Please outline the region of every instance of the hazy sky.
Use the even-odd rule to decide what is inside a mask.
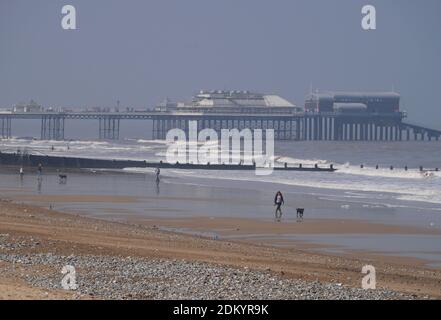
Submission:
[[[311,84],[322,90],[391,90],[393,85],[402,96],[402,108],[408,111],[410,120],[441,128],[441,35],[441,0],[269,0],[265,1],[253,0],[63,0],[0,0],[0,106],[6,107],[32,98],[46,106],[114,106],[119,98],[122,107],[152,107],[166,96],[176,100],[186,100],[201,89],[251,90],[279,94],[301,106]],[[364,31],[361,27],[361,7],[371,3],[377,8],[377,31]],[[67,4],[74,5],[77,11],[77,30],[66,31],[61,28],[61,7]]]

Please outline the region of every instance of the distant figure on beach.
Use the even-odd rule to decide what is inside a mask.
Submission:
[[[38,168],[38,173],[41,177],[42,173],[42,165],[43,164],[39,163]]]
[[[159,168],[160,167],[156,168],[155,172],[156,176],[156,182],[159,183],[160,181],[160,176],[159,178],[160,174],[160,170]]]
[[[19,172],[20,177],[22,178],[24,174],[24,172],[23,167],[20,167]]]
[[[281,207],[284,203],[283,195],[282,195],[281,191],[278,191],[275,196],[274,203],[276,207],[275,216],[276,219],[279,220],[280,220],[282,216],[282,212]]]
[[[55,150],[55,149],[53,145],[51,147],[52,152],[53,151]]]

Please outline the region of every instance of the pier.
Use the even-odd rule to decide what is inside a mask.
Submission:
[[[401,112],[391,113],[342,114],[337,112],[303,112],[288,114],[247,114],[189,113],[150,111],[144,112],[103,112],[99,113],[83,112],[49,112],[27,113],[0,113],[0,129],[1,137],[6,139],[12,137],[13,124],[25,119],[30,119],[42,122],[40,139],[45,140],[60,140],[69,139],[65,135],[65,126],[69,121],[96,120],[97,138],[107,140],[118,140],[120,136],[120,128],[121,122],[129,122],[133,120],[143,120],[152,122],[152,130],[151,134],[153,139],[165,139],[168,130],[175,128],[181,129],[188,133],[188,121],[196,121],[198,125],[198,130],[209,128],[213,129],[220,134],[221,129],[274,129],[275,140],[314,141],[423,141],[439,140],[441,136],[441,131],[423,127],[404,122],[405,114]]]
[[[220,135],[222,129],[257,130],[273,129],[275,140],[302,141],[422,141],[440,140],[441,131],[405,122],[407,116],[406,112],[400,111],[400,95],[395,92],[336,92],[310,93],[306,98],[304,107],[300,107],[277,95],[256,93],[247,91],[225,91],[221,90],[207,91],[202,90],[192,98],[191,102],[172,103],[168,99],[151,110],[136,110],[128,108],[126,112],[119,112],[119,108],[96,108],[89,110],[67,111],[55,112],[51,109],[46,110],[33,101],[26,105],[17,106],[9,111],[0,113],[1,138],[12,138],[12,123],[25,119],[41,121],[41,140],[65,140],[65,125],[70,121],[96,120],[97,138],[105,140],[118,140],[120,136],[120,127],[122,122],[126,123],[135,120],[151,121],[152,139],[165,139],[168,131],[172,129],[182,129],[188,136],[189,121],[197,122],[197,130],[212,129]]]

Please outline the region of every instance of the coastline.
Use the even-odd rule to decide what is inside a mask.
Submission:
[[[134,221],[130,223],[115,222],[80,216],[2,200],[0,204],[1,266],[0,284],[3,298],[71,299],[132,298],[151,299],[201,297],[198,292],[186,292],[176,296],[162,295],[152,288],[149,295],[130,296],[129,291],[125,297],[119,290],[113,295],[91,289],[75,292],[62,290],[57,279],[62,280],[60,270],[54,270],[52,264],[59,258],[97,256],[114,261],[121,259],[147,259],[137,263],[156,263],[161,265],[171,263],[172,269],[181,263],[190,263],[188,267],[198,273],[200,268],[221,268],[226,275],[236,269],[243,278],[249,275],[265,281],[274,278],[286,284],[286,291],[276,291],[275,295],[261,292],[255,296],[247,296],[254,288],[245,288],[242,295],[236,296],[230,291],[217,295],[205,290],[207,299],[223,297],[237,299],[249,297],[262,298],[297,299],[303,297],[303,293],[297,295],[292,283],[300,280],[299,289],[313,284],[315,294],[307,292],[303,298],[342,298],[331,294],[340,287],[345,299],[406,298],[441,298],[441,270],[424,267],[419,259],[403,258],[386,259],[382,256],[354,251],[351,255],[340,255],[319,253],[306,246],[299,248],[285,248],[234,240],[218,240],[162,230],[155,225]],[[377,290],[359,290],[363,275],[360,270],[364,264],[374,264],[377,271]],[[59,257],[46,262],[46,255]],[[157,283],[170,281],[160,277]],[[40,279],[50,279],[51,285]],[[212,270],[206,277],[211,281]],[[230,276],[219,277],[226,280]]]

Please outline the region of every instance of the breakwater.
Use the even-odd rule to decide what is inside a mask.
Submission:
[[[68,157],[41,155],[14,153],[4,153],[0,152],[0,165],[32,167],[36,167],[40,164],[45,167],[56,168],[76,168],[99,169],[107,169],[140,168],[152,168],[200,170],[255,170],[257,165],[235,164],[214,164],[170,163],[160,161],[158,162],[153,162],[138,160],[116,160],[73,157]],[[309,167],[300,165],[295,167],[291,167],[286,164],[284,166],[274,167],[273,170],[288,171],[328,172],[333,172],[337,170],[331,165],[327,167],[320,167],[317,165]]]

